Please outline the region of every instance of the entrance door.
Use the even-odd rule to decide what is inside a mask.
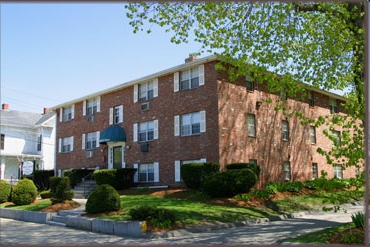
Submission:
[[[115,146],[117,147],[113,147],[113,168],[115,169],[122,168],[123,160],[122,150],[122,146]]]

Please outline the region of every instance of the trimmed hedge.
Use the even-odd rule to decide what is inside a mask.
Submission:
[[[232,170],[228,170],[220,172],[210,176],[206,177],[203,183],[203,191],[212,197],[232,197],[238,194],[244,193],[248,193],[253,186],[255,185],[258,180],[257,175],[250,169],[236,169]]]
[[[118,169],[106,169],[98,170],[94,172],[94,177],[97,184],[98,185],[108,184],[110,185],[117,190],[125,189],[129,188],[133,186],[133,178],[136,171],[136,169],[134,168],[120,168]]]
[[[32,180],[26,179],[28,178],[24,178],[20,180],[19,180],[17,184],[18,185],[15,185],[11,193],[12,201],[15,205],[26,205],[30,204],[35,201],[36,197],[37,199],[38,192],[36,187]]]
[[[73,198],[74,192],[70,190],[70,188],[69,177],[50,177],[50,188],[51,198],[52,204],[60,203],[66,200],[70,200]]]
[[[121,205],[120,196],[118,192],[111,186],[107,184],[101,184],[103,185],[98,185],[91,193],[88,198],[86,204],[85,209],[87,213],[99,213],[112,211],[116,211],[120,209],[121,209]]]
[[[257,175],[258,179],[261,171],[261,169],[257,164],[251,163],[230,163],[232,164],[227,164],[226,167],[227,170],[242,169],[250,169]]]
[[[0,203],[3,203],[9,201],[11,193],[12,187],[8,182],[4,180],[0,180]]]
[[[218,163],[188,163],[190,164],[185,164],[181,165],[180,170],[181,176],[186,186],[190,189],[198,189],[202,188],[204,179],[208,176],[210,176],[219,172],[220,170],[220,164]]]

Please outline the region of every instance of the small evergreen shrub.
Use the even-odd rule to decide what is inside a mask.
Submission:
[[[74,193],[70,189],[69,177],[51,177],[49,178],[50,182],[50,188],[51,198],[52,204],[60,203],[73,198]]]
[[[110,185],[106,184],[102,184],[104,185],[99,185],[92,191],[87,200],[86,204],[85,209],[87,213],[99,213],[112,211],[116,211],[121,209],[121,205],[120,196],[118,192]]]
[[[248,193],[252,187],[256,184],[257,180],[258,180],[256,174],[252,170],[248,169],[237,169],[233,170],[228,170],[214,174],[205,178],[203,185],[203,189],[205,193],[206,193],[212,197],[232,197],[238,194],[243,193]]]
[[[145,205],[140,206],[135,208],[132,208],[129,212],[130,217],[134,220],[145,220],[151,223],[153,226],[161,228],[170,228],[173,223],[175,222],[176,218],[174,213],[170,210],[146,205]]]
[[[52,197],[51,191],[50,190],[47,190],[40,192],[40,197],[43,199],[47,199]]]
[[[190,189],[198,189],[202,188],[202,184],[205,178],[219,172],[220,170],[220,165],[217,163],[188,163],[190,164],[185,164],[181,165],[180,170],[181,176],[186,186]]]
[[[9,201],[11,193],[12,187],[8,182],[4,180],[0,180],[0,203],[3,203]]]
[[[30,180],[25,178],[18,181],[17,185],[15,185],[11,193],[12,201],[15,205],[26,205],[30,204],[35,201],[36,197],[37,199],[38,192],[36,187],[32,180]]]

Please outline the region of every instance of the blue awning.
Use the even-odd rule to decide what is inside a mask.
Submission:
[[[102,134],[100,135],[99,142],[101,144],[107,144],[107,142],[126,142],[126,134],[124,130],[121,126],[117,125],[113,125],[104,130]]]

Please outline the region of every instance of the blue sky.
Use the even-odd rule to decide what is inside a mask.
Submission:
[[[184,59],[191,53],[199,51],[200,45],[195,43],[177,45],[170,42],[170,35],[159,28],[154,28],[151,34],[142,33],[134,34],[125,13],[124,3],[77,3],[73,4],[63,3],[6,3],[1,5],[1,103],[8,103],[10,109],[42,113],[44,107],[50,107],[135,79],[184,63]]]

